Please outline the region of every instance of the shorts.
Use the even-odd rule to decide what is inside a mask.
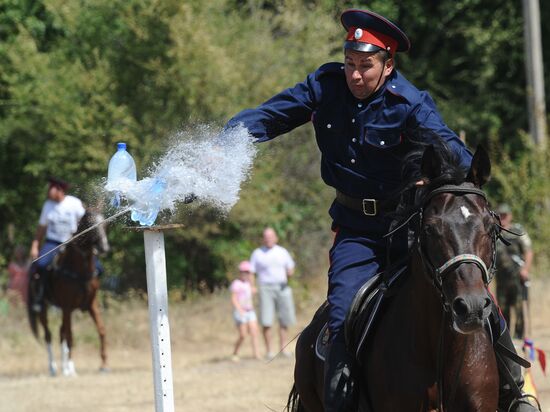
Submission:
[[[295,311],[293,299],[292,288],[286,284],[260,284],[259,289],[260,319],[261,325],[265,327],[271,327],[274,323],[276,312],[278,315],[278,320],[281,326],[286,327],[293,325],[296,321]]]
[[[256,314],[254,310],[251,310],[247,311],[243,314],[241,314],[238,310],[234,310],[233,313],[233,317],[236,324],[236,325],[245,324],[257,320]]]

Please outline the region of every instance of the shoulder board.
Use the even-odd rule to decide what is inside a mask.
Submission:
[[[315,73],[315,77],[317,81],[318,80],[322,77],[328,74],[344,74],[344,64],[342,63],[335,62],[332,62],[324,64],[323,65],[319,67]]]
[[[404,99],[408,102],[412,104],[420,100],[421,94],[419,90],[414,86],[398,72],[390,79],[389,79],[386,85],[386,91],[396,96],[400,97]]]

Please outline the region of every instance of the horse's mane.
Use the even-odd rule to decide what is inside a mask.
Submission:
[[[425,129],[420,129],[412,133],[409,140],[414,147],[404,158],[401,175],[404,183],[398,190],[396,196],[400,198],[396,213],[397,217],[403,217],[408,216],[411,210],[416,210],[423,201],[426,195],[433,190],[447,184],[459,185],[465,182],[468,170],[461,164],[461,160],[458,154],[451,150],[450,146],[438,135],[432,131]],[[422,173],[422,160],[425,150],[431,145],[441,161],[441,171],[440,175],[434,178],[430,178]],[[416,183],[422,179],[426,184],[421,187],[417,187]]]

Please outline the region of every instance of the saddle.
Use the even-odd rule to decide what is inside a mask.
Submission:
[[[349,352],[353,354],[357,362],[361,363],[360,356],[366,344],[369,335],[375,323],[383,301],[394,293],[396,283],[406,271],[406,261],[395,265],[384,272],[378,273],[366,282],[359,290],[356,294],[348,311],[344,326],[344,330],[347,348]],[[318,335],[315,346],[316,356],[324,362],[328,350],[329,336],[328,323],[325,323]],[[328,318],[328,305],[323,305],[319,311],[325,312]]]
[[[91,280],[97,276],[97,270],[88,274],[82,274],[66,268],[63,264],[63,256],[65,249],[63,248],[60,253],[55,256],[52,264],[48,268],[50,272],[49,276],[61,278],[76,283],[80,288],[84,297],[88,294]],[[87,299],[83,299],[79,309],[82,311],[87,311],[90,307],[91,302]]]
[[[63,261],[65,250],[65,248],[61,248],[60,251],[54,258],[51,265],[47,267],[49,268],[50,274],[56,276],[61,277],[82,283],[86,283],[94,277],[98,276],[97,269],[92,272],[88,274],[83,274],[70,270],[63,266]]]

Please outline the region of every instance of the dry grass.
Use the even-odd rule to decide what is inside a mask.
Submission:
[[[96,331],[87,314],[75,311],[73,318],[75,345],[73,357],[79,375],[77,379],[58,377],[53,379],[47,375],[46,353],[42,342],[38,342],[32,337],[23,308],[12,309],[8,316],[0,316],[2,335],[0,342],[0,412],[37,411],[154,411],[154,403],[147,303],[143,300],[136,298],[122,302],[110,299],[108,311],[103,312],[108,335],[109,374],[100,374]],[[192,301],[171,303],[169,310],[171,336],[175,402],[178,410],[209,411],[283,411],[291,385],[294,363],[292,359],[278,358],[271,362],[253,360],[250,342],[245,342],[241,350],[242,358],[237,364],[229,360],[237,334],[232,321],[229,294],[224,292],[206,297],[196,298]],[[296,290],[301,323],[290,332],[296,333],[308,322],[312,312],[309,308],[321,303],[324,292],[315,293],[319,298],[312,298],[309,290]],[[58,311],[50,310],[50,325],[56,344],[54,348],[56,359],[60,357],[57,343],[60,318]]]
[[[104,313],[108,333],[110,374],[98,374],[99,359],[96,334],[90,319],[82,313],[74,313],[74,332],[76,345],[73,357],[79,374],[78,378],[50,378],[46,373],[46,355],[43,345],[34,340],[29,330],[24,311],[20,309],[11,311],[8,317],[0,316],[2,335],[0,342],[0,412],[53,411],[153,411],[154,406],[147,305],[144,300],[134,299],[123,302],[111,300],[109,310]],[[197,298],[190,302],[171,303],[170,310],[175,401],[178,411],[282,411],[291,385],[294,362],[288,359],[277,359],[269,363],[251,360],[251,347],[247,342],[243,348],[244,359],[237,364],[228,360],[236,334],[231,320],[229,295],[225,292],[207,297]],[[550,301],[547,297],[550,290],[550,281],[534,281],[532,297],[533,330],[536,343],[550,353]],[[293,330],[294,334],[308,322],[314,310],[324,299],[325,278],[321,278],[308,290],[302,289],[295,291],[299,303],[298,326]],[[533,371],[543,405],[550,405],[550,381],[543,377],[538,364]],[[58,313],[51,313],[52,329],[56,338],[60,320]],[[56,344],[56,357],[59,358],[59,349]]]

